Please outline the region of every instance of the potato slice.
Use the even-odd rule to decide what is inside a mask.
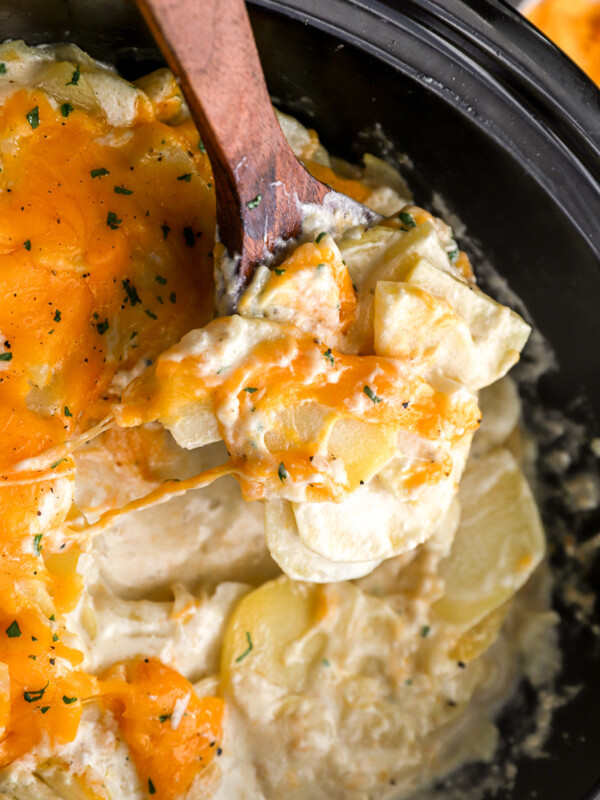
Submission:
[[[481,388],[490,384],[502,377],[519,360],[519,356],[531,332],[530,326],[518,315],[509,308],[498,303],[478,289],[435,265],[429,260],[422,257],[406,275],[404,279],[407,283],[420,287],[436,297],[443,298],[449,303],[456,315],[468,325],[477,353],[476,371],[469,384],[472,389]]]
[[[178,408],[175,414],[167,414],[161,418],[161,422],[165,428],[169,430],[178,445],[186,449],[193,449],[221,440],[216,417],[211,400],[198,400],[197,402],[188,404]]]
[[[64,798],[38,778],[34,776],[24,785],[18,786],[9,790],[9,794],[0,795],[0,798],[7,798],[7,800],[66,800]]]
[[[504,603],[523,585],[543,558],[545,550],[545,538],[538,510],[530,489],[517,463],[508,450],[499,448],[481,458],[470,462],[461,483],[459,495],[462,506],[461,522],[450,555],[440,563],[440,575],[445,583],[444,596],[434,604],[435,612],[446,621],[466,629],[471,628]]]
[[[428,381],[440,373],[443,377],[471,386],[477,362],[477,352],[467,324],[455,314],[448,302],[431,294],[420,287],[401,282],[379,281],[376,286],[374,312],[374,335],[375,351],[378,355],[406,359],[423,364]]]
[[[395,455],[398,430],[390,426],[367,423],[354,418],[342,418],[335,423],[327,443],[327,450],[330,458],[340,460],[346,472],[348,490],[353,491],[361,485],[369,482]]]
[[[74,774],[66,763],[48,761],[39,767],[37,773],[46,786],[55,792],[55,796],[61,800],[106,800],[107,796],[105,791],[97,792],[88,785],[84,775]]]
[[[508,376],[483,389],[479,395],[479,402],[482,418],[481,427],[476,431],[473,442],[472,455],[482,456],[494,448],[504,444],[517,425],[521,415],[521,403],[516,383]]]
[[[170,430],[179,445],[189,450],[219,440],[217,421],[213,408],[212,395],[231,371],[239,366],[259,343],[278,339],[286,334],[279,324],[233,316],[214,320],[203,328],[189,332],[175,345],[163,353],[152,367],[128,385],[123,393],[121,404],[114,407],[113,412],[118,424],[123,427],[130,427],[157,420]]]
[[[356,298],[349,275],[338,248],[331,236],[325,236],[317,242],[308,242],[301,245],[273,271],[260,266],[239,302],[238,311],[242,316],[269,319],[277,322],[291,324],[323,340],[331,346],[335,345],[338,337],[351,321],[356,305]]]
[[[321,641],[305,636],[317,620],[319,611],[319,592],[317,587],[292,581],[286,575],[263,585],[243,598],[237,606],[227,626],[224,639],[221,666],[222,681],[226,687],[233,687],[250,673],[257,674],[274,685],[293,691],[298,691],[304,683],[307,673],[321,646]]]
[[[59,62],[51,61],[40,67],[36,84],[59,103],[70,102],[75,108],[79,108],[91,113],[100,112],[100,106],[92,87],[83,73],[76,73],[77,65],[67,62]],[[74,73],[78,75],[76,83],[72,83]],[[119,78],[124,85],[126,83]]]
[[[428,523],[428,511],[423,504],[404,502],[393,496],[375,477],[368,485],[360,487],[342,502],[304,503],[293,503],[293,509],[301,540],[310,549],[332,562],[360,562],[380,560],[412,550],[426,539],[433,531],[437,518],[431,528]]]
[[[463,634],[450,651],[449,656],[452,660],[460,661],[466,664],[482,655],[495,643],[510,608],[510,600],[499,607],[485,617],[478,623]]]
[[[371,352],[373,347],[374,293],[378,281],[402,281],[420,259],[427,258],[441,269],[453,270],[444,247],[432,222],[427,221],[409,230],[400,230],[384,225],[369,229],[358,239],[343,239],[339,244],[342,257],[346,263],[351,277],[358,290],[358,305],[355,322],[350,329],[349,336],[351,346],[361,352]]]
[[[285,573],[292,579],[320,583],[350,580],[365,576],[379,565],[380,560],[351,563],[336,563],[329,561],[311,550],[300,540],[292,505],[288,500],[277,499],[265,502],[265,539],[272,557]]]

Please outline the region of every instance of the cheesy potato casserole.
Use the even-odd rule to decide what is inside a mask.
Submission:
[[[414,205],[401,176],[373,156],[358,170],[329,157],[315,134],[283,114],[279,120],[295,152],[315,176],[385,215],[380,225],[337,231],[315,213],[280,263],[259,267],[233,313],[216,315],[216,294],[223,293],[225,254],[215,238],[215,198],[209,161],[172,74],[162,69],[132,84],[71,45],[33,48],[15,41],[0,46],[0,494],[0,797],[22,800],[135,800],[146,797],[227,800],[405,798],[467,760],[491,758],[498,739],[493,717],[517,680],[530,641],[554,622],[533,572],[543,559],[545,542],[537,508],[519,462],[526,447],[516,386],[505,375],[518,358],[531,330],[519,316],[478,289],[470,263],[446,223]]]

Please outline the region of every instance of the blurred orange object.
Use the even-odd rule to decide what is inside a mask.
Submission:
[[[525,11],[527,18],[533,23],[585,71],[596,84],[600,84],[600,2],[596,0],[542,0],[537,4]]]

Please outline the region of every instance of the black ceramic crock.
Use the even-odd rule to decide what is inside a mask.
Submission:
[[[420,204],[430,205],[434,186],[526,305],[534,322],[555,350],[559,368],[541,378],[538,400],[548,409],[559,409],[597,433],[600,391],[600,94],[578,69],[500,0],[253,0],[252,19],[270,90],[281,108],[315,126],[332,152],[356,161],[365,150],[391,158],[406,153],[405,173]],[[560,687],[582,686],[574,699],[556,711],[545,760],[518,759],[515,786],[494,796],[504,800],[594,800],[600,792],[600,718],[600,650],[596,636],[576,622],[576,609],[557,598],[564,663]],[[29,44],[72,40],[96,57],[116,64],[131,79],[163,62],[130,0],[2,0],[0,7],[0,39],[23,38]],[[559,530],[551,559],[561,569],[569,558],[559,544],[565,525],[580,538],[597,532],[600,520],[594,510],[569,516],[558,500],[559,486],[544,512],[546,525]],[[535,700],[525,683],[500,722],[505,742],[526,733]],[[481,781],[488,767],[464,770],[463,783]],[[441,785],[439,798],[454,800],[455,792]],[[598,589],[600,572],[596,572],[591,585]],[[499,758],[505,758],[509,745],[502,746]]]

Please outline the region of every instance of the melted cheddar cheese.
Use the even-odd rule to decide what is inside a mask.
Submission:
[[[68,96],[67,74],[74,86],[72,98],[59,103],[53,91],[22,87],[11,78],[24,63],[21,45],[4,46],[4,98],[0,108],[0,339],[0,424],[4,433],[0,443],[1,552],[0,583],[2,685],[0,765],[7,765],[46,738],[54,748],[75,738],[83,702],[103,691],[95,679],[80,669],[83,656],[65,626],[64,615],[73,609],[81,592],[81,577],[76,571],[79,550],[58,545],[54,553],[49,530],[66,519],[73,498],[73,459],[61,458],[46,471],[14,471],[18,463],[63,442],[86,424],[87,410],[108,387],[115,374],[151,360],[189,328],[206,321],[212,315],[212,266],[210,254],[214,237],[214,204],[210,167],[191,122],[169,125],[160,120],[161,108],[140,95],[130,123],[117,129],[98,105],[88,110],[77,92],[89,87],[82,67],[49,59],[44,64],[58,70],[58,84]],[[191,769],[175,762],[169,767],[174,785]],[[167,672],[161,677],[166,691],[183,679]],[[126,704],[127,685],[137,692],[135,678],[120,691]]]

